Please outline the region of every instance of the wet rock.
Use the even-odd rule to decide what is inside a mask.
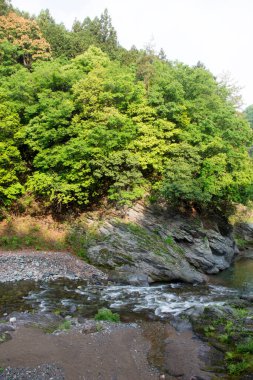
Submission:
[[[110,272],[108,278],[109,281],[115,282],[126,285],[141,286],[148,286],[149,284],[149,279],[147,275],[140,273],[130,273],[126,272],[114,271],[115,272]]]
[[[52,313],[41,311],[39,311],[35,313],[23,312],[14,312],[10,314],[11,320],[11,318],[15,318],[17,322],[16,322],[15,326],[32,325],[39,327],[48,327],[57,325],[64,319],[60,316]]]
[[[15,331],[15,328],[13,326],[6,324],[0,324],[0,334],[4,334],[3,333],[11,331]]]
[[[240,299],[245,300],[251,302],[253,302],[253,295],[247,294],[243,295],[242,296],[241,294]]]

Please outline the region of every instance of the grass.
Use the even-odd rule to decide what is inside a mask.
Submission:
[[[249,364],[247,362],[243,361],[240,361],[242,362],[228,364],[228,373],[231,375],[238,375],[243,373],[249,368]]]
[[[5,342],[10,339],[10,335],[7,333],[3,333],[1,334],[0,335],[0,344]]]
[[[84,222],[78,221],[77,222],[70,226],[67,233],[65,237],[65,241],[68,246],[70,246],[72,251],[77,255],[87,261],[89,261],[88,257],[87,256],[87,250],[90,245],[95,241],[98,239],[98,234],[96,229],[94,226],[93,228],[86,226]]]
[[[243,249],[246,248],[249,243],[250,242],[248,242],[244,239],[238,236],[235,236],[234,238],[237,246],[238,246],[239,249]]]
[[[58,326],[57,330],[66,331],[64,330],[69,330],[71,327],[71,322],[69,320],[65,320]]]
[[[246,341],[246,342],[238,344],[237,347],[237,352],[242,353],[244,353],[253,354],[253,339],[250,339]]]
[[[247,318],[249,314],[249,310],[242,308],[235,308],[235,306],[229,314],[224,312],[224,316],[211,320],[208,310],[206,311],[206,315],[197,327],[200,333],[202,332],[208,339],[210,343],[219,348],[224,352],[225,356],[226,369],[228,374],[231,375],[231,379],[238,375],[252,373],[253,369],[253,333],[251,329],[251,324],[247,326]]]
[[[120,317],[118,313],[113,313],[110,309],[104,308],[101,309],[99,309],[97,315],[96,313],[95,317],[94,317],[96,321],[105,321],[116,322],[120,322]]]
[[[67,246],[65,240],[66,232],[66,228],[53,220],[51,217],[37,218],[26,216],[9,216],[9,217],[0,222],[0,248],[7,250],[27,249],[59,251],[66,250]]]
[[[0,249],[5,250],[19,250],[28,249],[50,251],[69,251],[88,261],[86,254],[88,245],[97,237],[94,229],[86,227],[84,222],[79,221],[75,222],[64,223],[56,222],[51,216],[39,217],[9,215],[9,216],[0,222]]]
[[[175,244],[174,239],[172,236],[167,236],[164,240],[166,244],[173,246]]]

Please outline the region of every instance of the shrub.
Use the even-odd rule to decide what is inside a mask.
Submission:
[[[253,354],[253,341],[252,339],[244,343],[242,343],[237,345],[237,352],[242,353],[248,353]]]
[[[116,322],[120,322],[120,317],[118,313],[114,313],[110,310],[106,308],[101,308],[103,309],[99,309],[97,314],[95,316],[95,320],[100,321],[105,321]]]
[[[58,327],[58,330],[64,331],[65,330],[69,330],[71,326],[71,322],[68,320],[63,321]]]

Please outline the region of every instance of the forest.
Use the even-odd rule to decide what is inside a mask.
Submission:
[[[253,168],[250,150],[253,140],[252,117],[252,105],[244,112],[238,108],[238,95],[227,83],[220,81],[199,61],[194,67],[167,58],[163,50],[158,53],[150,46],[140,50],[133,46],[129,51],[120,45],[111,18],[106,9],[101,16],[91,19],[75,20],[70,31],[62,24],[56,23],[48,10],[44,10],[36,17],[13,8],[9,1],[0,0],[0,209],[27,208],[32,201],[40,202],[42,209],[60,212],[70,209],[82,210],[105,201],[118,207],[129,205],[137,199],[148,197],[152,202],[162,200],[176,206],[193,207],[198,210],[215,209],[227,212],[236,203],[247,204],[253,197]]]

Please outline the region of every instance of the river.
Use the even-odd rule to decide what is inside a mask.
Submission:
[[[165,379],[187,379],[194,378],[211,379],[208,373],[202,371],[203,366],[211,369],[213,374],[225,368],[218,363],[224,362],[221,353],[196,337],[187,321],[184,317],[208,306],[223,305],[229,301],[238,300],[240,296],[253,295],[253,256],[249,257],[236,262],[232,267],[215,276],[211,276],[208,285],[190,285],[179,283],[159,284],[143,287],[113,285],[90,285],[81,281],[60,280],[49,283],[23,282],[4,284],[0,284],[0,317],[7,317],[13,312],[29,311],[33,316],[42,316],[46,313],[67,318],[93,318],[100,307],[106,307],[120,314],[122,322],[129,322],[123,326],[137,325],[141,327],[142,335],[151,346],[147,355],[149,364],[161,373],[166,373]],[[95,370],[102,372],[105,379],[111,379],[111,372],[115,365],[109,362],[121,352],[126,358],[128,347],[123,352],[120,338],[106,344],[105,351],[101,351],[100,343],[87,340],[87,347],[94,343],[93,351],[89,349],[84,355],[92,355],[94,362],[90,359],[86,362],[80,362],[78,358],[80,347],[84,347],[82,342],[91,338],[75,336],[68,350],[69,341],[72,335],[64,337],[45,336],[33,329],[21,329],[12,343],[3,344],[1,354],[4,359],[3,364],[12,359],[14,365],[19,366],[25,363],[32,368],[48,359],[61,362],[67,378],[73,380],[73,367],[76,371],[76,379],[83,378],[81,374],[90,366],[91,374],[87,378],[93,380],[99,378]],[[145,376],[143,366],[141,370],[142,375],[136,373],[134,361],[132,365],[127,366],[122,378],[141,379],[143,375],[149,380],[149,371]],[[133,330],[121,330],[127,340],[130,347],[135,341],[139,330]],[[98,352],[105,361],[97,368]],[[106,348],[109,343],[114,349],[111,354]],[[19,360],[21,349],[25,356]],[[137,360],[144,362],[145,358],[140,359],[140,353]],[[133,352],[145,352],[139,351],[138,345]],[[150,378],[162,378],[153,374]],[[95,334],[98,340],[102,336]],[[108,339],[114,336],[112,332]],[[129,334],[134,334],[131,339]],[[33,345],[36,340],[37,346]]]
[[[36,310],[58,312],[69,315],[93,317],[99,308],[104,306],[120,313],[123,318],[158,318],[163,319],[179,315],[193,307],[203,307],[216,304],[223,304],[228,300],[235,299],[242,295],[253,294],[253,258],[249,257],[236,262],[230,269],[210,278],[210,284],[194,286],[180,283],[164,284],[157,284],[147,287],[143,287],[112,285],[107,286],[91,285],[81,282],[62,280],[50,283],[44,283],[24,282],[4,284],[0,284],[0,314],[9,313],[15,311]]]

